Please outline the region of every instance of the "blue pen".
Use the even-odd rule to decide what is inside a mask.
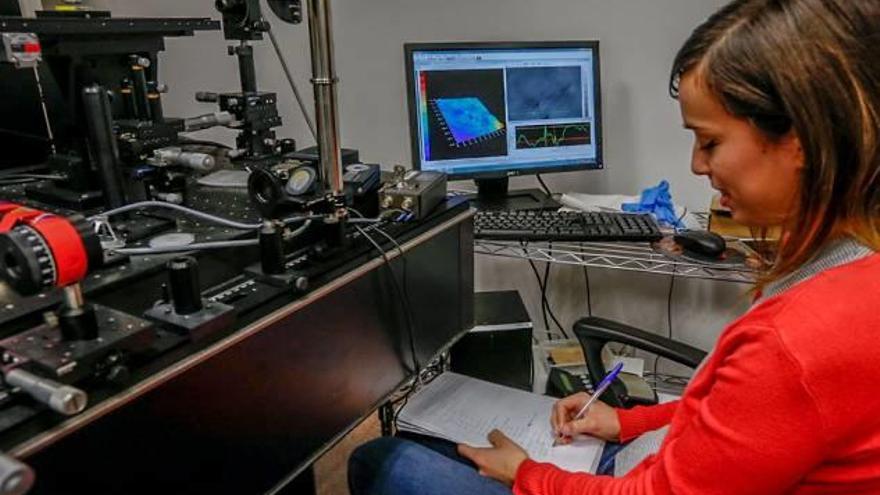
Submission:
[[[571,421],[576,421],[582,419],[586,414],[592,405],[604,392],[617,377],[622,370],[624,365],[622,362],[616,365],[604,378],[595,389],[593,394],[591,397],[575,416]],[[555,447],[558,443],[558,439],[553,442]]]

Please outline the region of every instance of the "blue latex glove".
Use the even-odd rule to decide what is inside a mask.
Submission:
[[[639,203],[625,203],[621,207],[624,212],[639,213],[650,213],[654,215],[659,222],[679,228],[684,226],[676,213],[669,189],[669,184],[665,179],[657,186],[645,189],[641,195],[641,199]]]

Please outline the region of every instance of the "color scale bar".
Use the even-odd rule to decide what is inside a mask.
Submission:
[[[420,90],[420,104],[421,130],[423,146],[424,161],[431,161],[431,150],[429,124],[428,104],[427,93],[427,76],[423,71],[419,76],[420,82],[419,86]]]

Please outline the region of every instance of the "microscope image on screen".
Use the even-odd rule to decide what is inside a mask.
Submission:
[[[560,119],[576,119],[589,118],[591,115],[584,115],[584,91],[582,83],[581,67],[577,66],[558,67],[507,68],[508,103],[510,121],[526,121]]]
[[[427,160],[442,160],[507,155],[507,143],[506,114],[504,96],[504,70],[463,70],[459,71],[426,71],[421,74],[422,101],[426,102],[422,117],[426,121],[428,130],[423,143]]]

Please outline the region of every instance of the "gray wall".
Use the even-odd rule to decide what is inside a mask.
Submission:
[[[338,0],[333,2],[338,73],[340,77],[341,129],[345,145],[360,149],[363,159],[388,165],[410,163],[402,46],[407,41],[599,39],[602,43],[603,99],[607,169],[600,172],[579,172],[547,177],[547,183],[556,191],[633,194],[665,178],[671,181],[674,198],[692,209],[705,209],[711,193],[705,181],[689,174],[690,136],[681,127],[677,103],[667,96],[668,71],[676,50],[694,27],[725,1],[721,0]],[[212,108],[195,103],[190,95],[199,90],[227,90],[237,88],[236,68],[219,33],[203,33],[192,39],[170,40],[163,61],[163,73],[173,92],[167,97],[168,114],[195,114]],[[668,277],[590,270],[595,313],[666,332]],[[746,307],[743,286],[678,280],[672,299],[675,336],[708,349],[722,326]],[[477,276],[480,289],[517,288],[522,292],[534,317],[541,315],[534,277],[524,262],[479,258]],[[303,143],[312,143],[268,43],[260,43],[257,50],[260,85],[279,94],[286,124],[281,133]],[[117,15],[216,16],[209,0],[110,0]],[[553,301],[566,325],[585,313],[583,272],[577,268],[554,268]],[[302,90],[310,99],[307,27],[279,23],[269,14]],[[531,179],[519,178],[513,184],[532,187]]]

